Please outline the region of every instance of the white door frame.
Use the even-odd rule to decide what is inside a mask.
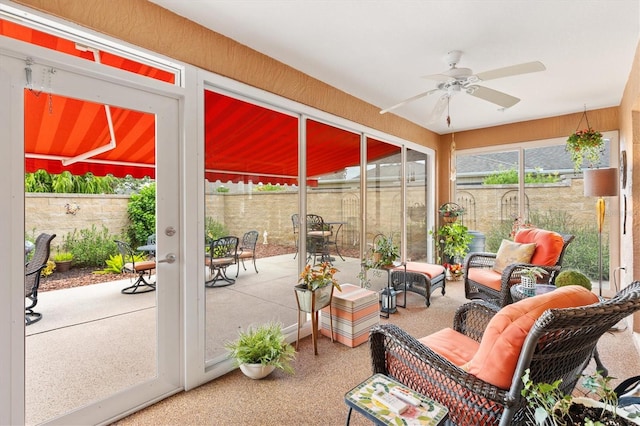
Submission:
[[[183,385],[182,349],[183,345],[181,303],[183,268],[183,203],[179,202],[183,180],[184,134],[183,129],[184,91],[180,88],[115,69],[107,69],[101,65],[14,40],[3,39],[0,45],[0,97],[4,100],[0,105],[0,130],[3,135],[3,142],[0,146],[0,167],[7,178],[0,180],[0,198],[4,200],[0,223],[0,256],[8,261],[3,268],[4,285],[0,285],[0,424],[23,424],[25,408],[24,285],[24,259],[21,247],[24,239],[24,114],[23,91],[26,81],[24,68],[26,57],[34,58],[33,77],[40,76],[43,66],[55,68],[56,72],[51,89],[54,93],[157,114],[156,130],[157,140],[156,165],[158,172],[157,213],[158,258],[164,258],[169,252],[177,256],[176,263],[159,263],[157,273],[161,284],[157,294],[157,314],[158,374],[156,378],[120,392],[107,399],[88,405],[55,420],[55,423],[103,423],[139,409],[182,389]],[[171,237],[165,234],[165,229],[170,226],[176,229],[176,234]]]

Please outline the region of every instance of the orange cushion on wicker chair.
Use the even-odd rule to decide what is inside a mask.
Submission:
[[[468,362],[478,350],[479,343],[463,334],[459,333],[451,328],[446,328],[422,338],[418,339],[419,341],[454,364],[459,366]]]
[[[515,236],[514,241],[520,243],[535,243],[536,247],[529,263],[537,265],[552,266],[556,264],[564,246],[564,241],[562,236],[556,232],[534,228],[520,229]]]
[[[491,320],[487,326],[477,351],[468,364],[463,367],[470,373],[485,381],[503,389],[510,389],[515,369],[524,341],[532,326],[544,311],[551,308],[565,308],[583,306],[598,302],[598,296],[580,286],[566,286],[540,296],[531,297],[502,308]]]

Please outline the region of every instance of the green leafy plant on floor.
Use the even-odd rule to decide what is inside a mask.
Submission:
[[[237,340],[225,343],[225,348],[229,351],[231,356],[237,366],[241,364],[253,364],[272,365],[291,375],[294,371],[290,361],[295,359],[295,350],[292,345],[288,344],[285,340],[281,325],[277,323],[271,322],[266,324],[255,327],[249,327],[247,331],[240,331]]]
[[[566,395],[558,388],[562,382],[561,378],[553,383],[533,383],[530,378],[530,371],[528,368],[522,378],[523,386],[521,394],[526,400],[529,407],[533,410],[534,423],[541,426],[556,425],[566,426],[576,424],[576,416],[580,411],[571,407],[576,404],[572,395]],[[593,426],[602,425],[599,421],[608,418],[617,418],[616,409],[618,402],[618,398],[610,384],[612,377],[604,377],[599,371],[589,376],[584,376],[583,385],[586,389],[595,394],[603,405],[602,409],[589,411],[584,424]],[[593,418],[588,417],[594,412]]]
[[[41,271],[41,275],[42,277],[46,277],[52,274],[54,271],[56,267],[55,262],[51,260],[48,260],[45,267]]]
[[[454,222],[442,225],[436,232],[437,242],[440,249],[439,258],[440,263],[460,263],[468,253],[469,245],[474,237],[468,232],[468,228],[460,222]]]

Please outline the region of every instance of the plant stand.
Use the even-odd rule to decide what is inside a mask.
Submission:
[[[315,290],[308,290],[300,285],[295,285],[294,290],[298,307],[298,320],[297,329],[296,352],[298,349],[298,345],[300,337],[300,312],[311,313],[312,327],[312,337],[314,349],[314,355],[318,354],[317,348],[318,330],[319,311],[323,308],[329,306],[331,340],[333,343],[333,324],[331,306],[331,302],[334,288],[332,284]]]

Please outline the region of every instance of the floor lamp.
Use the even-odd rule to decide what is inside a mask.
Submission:
[[[603,274],[602,267],[602,228],[605,216],[605,202],[603,197],[610,196],[618,196],[618,169],[614,168],[603,168],[601,169],[589,169],[584,171],[584,196],[595,196],[599,198],[596,204],[597,222],[599,238],[599,254],[598,258],[599,262],[599,296],[602,297],[602,278]]]

